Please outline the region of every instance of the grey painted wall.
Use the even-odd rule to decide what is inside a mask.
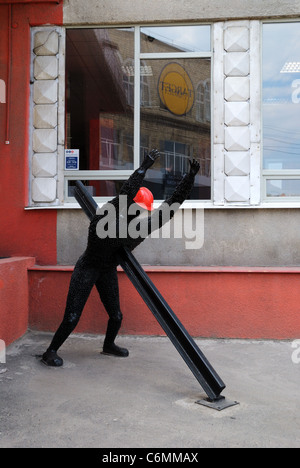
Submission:
[[[156,265],[231,266],[295,266],[300,265],[300,209],[295,209],[206,209],[204,213],[204,243],[202,248],[195,250],[186,249],[185,239],[146,239],[135,251],[135,255],[142,264]],[[85,215],[79,210],[63,210],[58,212],[57,232],[58,236],[58,264],[74,264],[85,248],[87,240],[88,221]],[[195,210],[192,214],[195,218]]]
[[[163,3],[159,0],[84,0],[64,0],[64,24],[123,24],[180,21],[214,21],[231,19],[256,18],[262,18],[271,17],[276,18],[286,16],[291,17],[300,15],[300,2],[297,0],[225,0],[191,0],[187,1],[177,0],[165,0]]]

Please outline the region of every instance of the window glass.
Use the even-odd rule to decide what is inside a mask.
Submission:
[[[133,66],[134,54],[134,29],[98,29],[67,29],[66,38],[66,69],[67,91],[67,148],[79,149],[80,155],[80,170],[92,170],[133,169],[133,132],[134,76]]]
[[[300,23],[285,23],[263,24],[263,59],[262,63],[263,71],[263,139],[264,145],[263,168],[270,170],[279,170],[300,169],[300,54],[299,50],[300,36]],[[279,182],[271,181],[270,186],[274,183],[278,186]],[[292,185],[291,180],[288,185]]]
[[[184,52],[209,52],[211,48],[210,43],[210,25],[198,25],[196,26],[177,26],[155,27],[145,27],[141,28],[141,53],[161,53]]]
[[[156,199],[165,199],[189,167],[188,160],[194,157],[200,161],[200,170],[196,179],[191,199],[209,199],[211,182],[210,171],[211,166],[210,111],[210,59],[181,59],[174,61],[158,59],[144,61],[146,69],[151,71],[145,78],[148,99],[148,105],[144,106],[141,98],[141,113],[140,117],[141,145],[140,155],[143,159],[144,153],[155,147],[160,150],[161,157],[147,173],[146,183]],[[199,86],[203,91],[203,99],[197,101],[197,93]]]
[[[300,179],[267,179],[266,183],[266,187],[267,197],[300,197]]]
[[[196,157],[200,163],[200,170],[196,177],[194,188],[190,198],[208,200],[211,196],[211,60],[206,52],[210,52],[210,26],[193,26],[146,28],[86,28],[66,29],[66,135],[67,149],[79,149],[79,171],[94,171],[88,178],[96,179],[87,183],[95,196],[113,196],[119,182],[112,179],[123,179],[122,171],[134,171],[146,153],[156,147],[161,153],[161,157],[147,173],[145,183],[152,191],[156,200],[161,200],[168,196],[182,176],[189,169],[188,160]],[[140,34],[141,51],[146,54],[137,62],[139,50],[135,50],[136,38]],[[66,168],[65,177],[71,180],[78,175],[68,173]],[[103,181],[104,175],[96,171],[107,171],[108,182]],[[177,52],[176,59],[168,58],[168,52]],[[72,185],[70,181],[67,195],[72,196]]]

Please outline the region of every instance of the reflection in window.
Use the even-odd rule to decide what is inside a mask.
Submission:
[[[142,64],[140,68],[140,105],[143,107],[149,107],[151,106],[150,97],[150,88],[148,78],[150,76],[152,76],[152,71],[151,67],[147,67],[143,61]]]
[[[267,197],[300,197],[300,179],[267,179],[266,184],[266,191]]]
[[[300,169],[300,55],[299,51],[300,35],[300,22],[289,23],[264,24],[263,29],[263,140],[264,144],[263,169],[281,171],[292,169]]]
[[[157,28],[85,28],[66,29],[66,140],[68,149],[79,149],[79,171],[95,171],[90,177],[102,179],[105,175],[96,171],[110,171],[107,182],[100,180],[89,181],[88,185],[95,196],[110,196],[118,186],[118,181],[113,179],[123,179],[122,171],[133,171],[141,159],[153,148],[159,148],[161,156],[147,173],[145,184],[153,192],[155,200],[163,200],[188,168],[188,159],[195,157],[199,160],[200,166],[190,198],[208,200],[211,195],[211,127],[210,122],[211,102],[210,90],[211,62],[206,52],[210,52],[210,25]],[[146,54],[139,63],[138,75],[135,70],[138,52],[155,54],[149,59]],[[135,50],[135,33],[140,35],[141,50]],[[140,78],[139,92],[134,88],[137,84],[137,74]],[[175,53],[176,60],[168,58],[168,52]],[[71,183],[69,193],[73,192]],[[140,95],[139,102],[134,101]],[[70,174],[71,180],[75,174]]]
[[[141,28],[141,53],[174,52],[209,52],[211,48],[210,41],[210,25],[197,25],[195,26],[176,26],[154,27],[145,27]]]
[[[211,65],[209,59],[179,59],[175,61],[165,59],[145,60],[143,64],[152,70],[152,75],[147,77],[152,99],[150,108],[141,107],[140,121],[141,135],[148,135],[147,143],[148,147],[144,146],[140,153],[142,158],[145,151],[155,147],[159,149],[161,156],[152,168],[148,171],[145,184],[153,192],[155,199],[164,200],[189,167],[188,160],[194,157],[200,161],[200,170],[196,177],[195,185],[190,199],[210,199],[211,181],[211,142],[210,137],[211,133],[210,118],[210,79]],[[203,96],[201,108],[202,112],[202,119],[198,119],[198,111],[196,89],[196,83],[199,83],[199,77],[203,87]]]
[[[196,119],[200,122],[204,121],[204,83],[202,82],[200,82],[197,87],[196,96]]]

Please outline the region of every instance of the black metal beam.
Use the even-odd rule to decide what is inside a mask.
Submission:
[[[208,396],[211,401],[218,400],[225,387],[224,383],[209,362],[177,317],[157,289],[131,252],[122,247],[119,252],[121,266],[128,277],[147,305],[160,325],[184,360]],[[90,219],[95,215],[98,205],[87,191],[82,182],[77,180],[75,190],[75,197],[78,202]]]
[[[121,266],[163,329],[194,375],[210,399],[216,399],[224,389],[225,385],[192,338],[162,296],[131,252],[125,249],[120,249]]]

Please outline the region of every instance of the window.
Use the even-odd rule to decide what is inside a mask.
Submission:
[[[68,29],[66,35],[66,57],[67,99],[66,108],[68,125],[67,132],[68,149],[79,149],[79,171],[87,171],[132,170],[134,166],[133,159],[133,139],[134,115],[133,111],[134,99],[134,37],[132,29]],[[124,51],[123,58],[120,53],[121,46]]]
[[[300,55],[299,51],[300,31],[300,22],[292,23],[272,23],[263,25],[263,109],[263,172],[265,183],[265,196],[269,199],[284,197],[288,199],[300,196]]]
[[[117,193],[121,184],[139,165],[145,153],[156,147],[161,151],[161,157],[148,172],[144,184],[153,192],[155,200],[162,200],[188,168],[188,159],[194,157],[200,161],[201,167],[190,199],[207,200],[211,198],[211,114],[210,97],[211,68],[210,25],[187,26],[116,28],[86,28],[66,29],[66,134],[67,150],[75,150],[79,157],[78,171],[71,166],[65,170],[67,198],[72,197],[74,180],[83,180],[95,197],[110,197]]]

